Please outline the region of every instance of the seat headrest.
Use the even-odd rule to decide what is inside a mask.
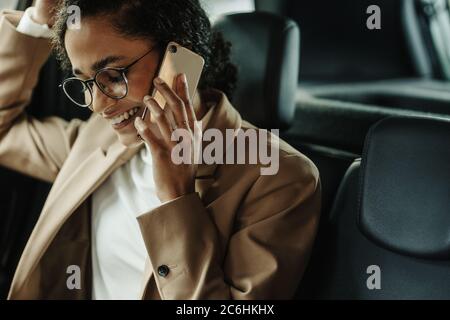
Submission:
[[[295,22],[286,18],[274,14],[263,12],[251,12],[226,15],[216,20],[213,26],[213,31],[221,31],[226,39],[232,43],[232,62],[238,66],[238,84],[233,99],[233,104],[240,112],[243,118],[262,128],[287,129],[293,121],[295,106],[295,99],[298,82],[300,39],[299,28]]]
[[[423,39],[420,35],[420,24],[416,1],[406,0],[379,0],[375,1],[369,0],[328,0],[326,1],[290,1],[285,8],[285,14],[298,22],[302,33],[302,67],[300,73],[300,81],[311,82],[345,82],[374,81],[382,79],[416,77],[432,74],[432,69],[430,65]],[[367,9],[375,3],[381,10],[381,29],[369,30],[365,24],[371,14],[367,14]]]
[[[405,255],[430,259],[445,259],[450,257],[450,121],[425,118],[386,118],[372,127],[366,139],[362,162],[359,201],[359,226],[365,235],[383,247]]]

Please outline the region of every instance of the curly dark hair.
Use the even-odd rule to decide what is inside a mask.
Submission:
[[[222,90],[231,100],[237,79],[237,68],[230,60],[230,54],[231,44],[225,40],[220,32],[212,32],[209,19],[198,0],[62,0],[58,8],[54,28],[53,42],[56,55],[64,70],[70,70],[71,66],[64,44],[64,40],[67,27],[66,21],[69,17],[68,8],[74,5],[80,8],[82,18],[91,17],[105,17],[118,33],[132,39],[147,39],[157,44],[163,51],[170,41],[174,41],[202,56],[206,63],[198,86],[199,90],[217,89]]]

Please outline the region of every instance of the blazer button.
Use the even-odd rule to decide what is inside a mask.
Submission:
[[[167,265],[162,265],[158,267],[158,272],[159,276],[164,277],[165,277],[169,274],[170,270]]]

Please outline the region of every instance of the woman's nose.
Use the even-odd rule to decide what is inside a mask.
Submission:
[[[102,92],[97,86],[98,85],[94,85],[92,89],[92,111],[100,114],[110,107],[115,104],[119,100],[111,98]]]

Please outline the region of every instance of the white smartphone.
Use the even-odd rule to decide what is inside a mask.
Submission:
[[[200,79],[204,64],[204,60],[201,56],[182,46],[174,42],[170,42],[167,47],[162,61],[159,68],[158,76],[165,81],[172,88],[174,80],[179,74],[183,73],[186,75],[188,86],[189,96],[192,102],[194,100],[197,87]],[[166,101],[160,92],[152,85],[152,89],[151,95],[159,104],[163,108],[165,107]],[[142,119],[144,119],[148,111],[146,107],[142,115]]]

